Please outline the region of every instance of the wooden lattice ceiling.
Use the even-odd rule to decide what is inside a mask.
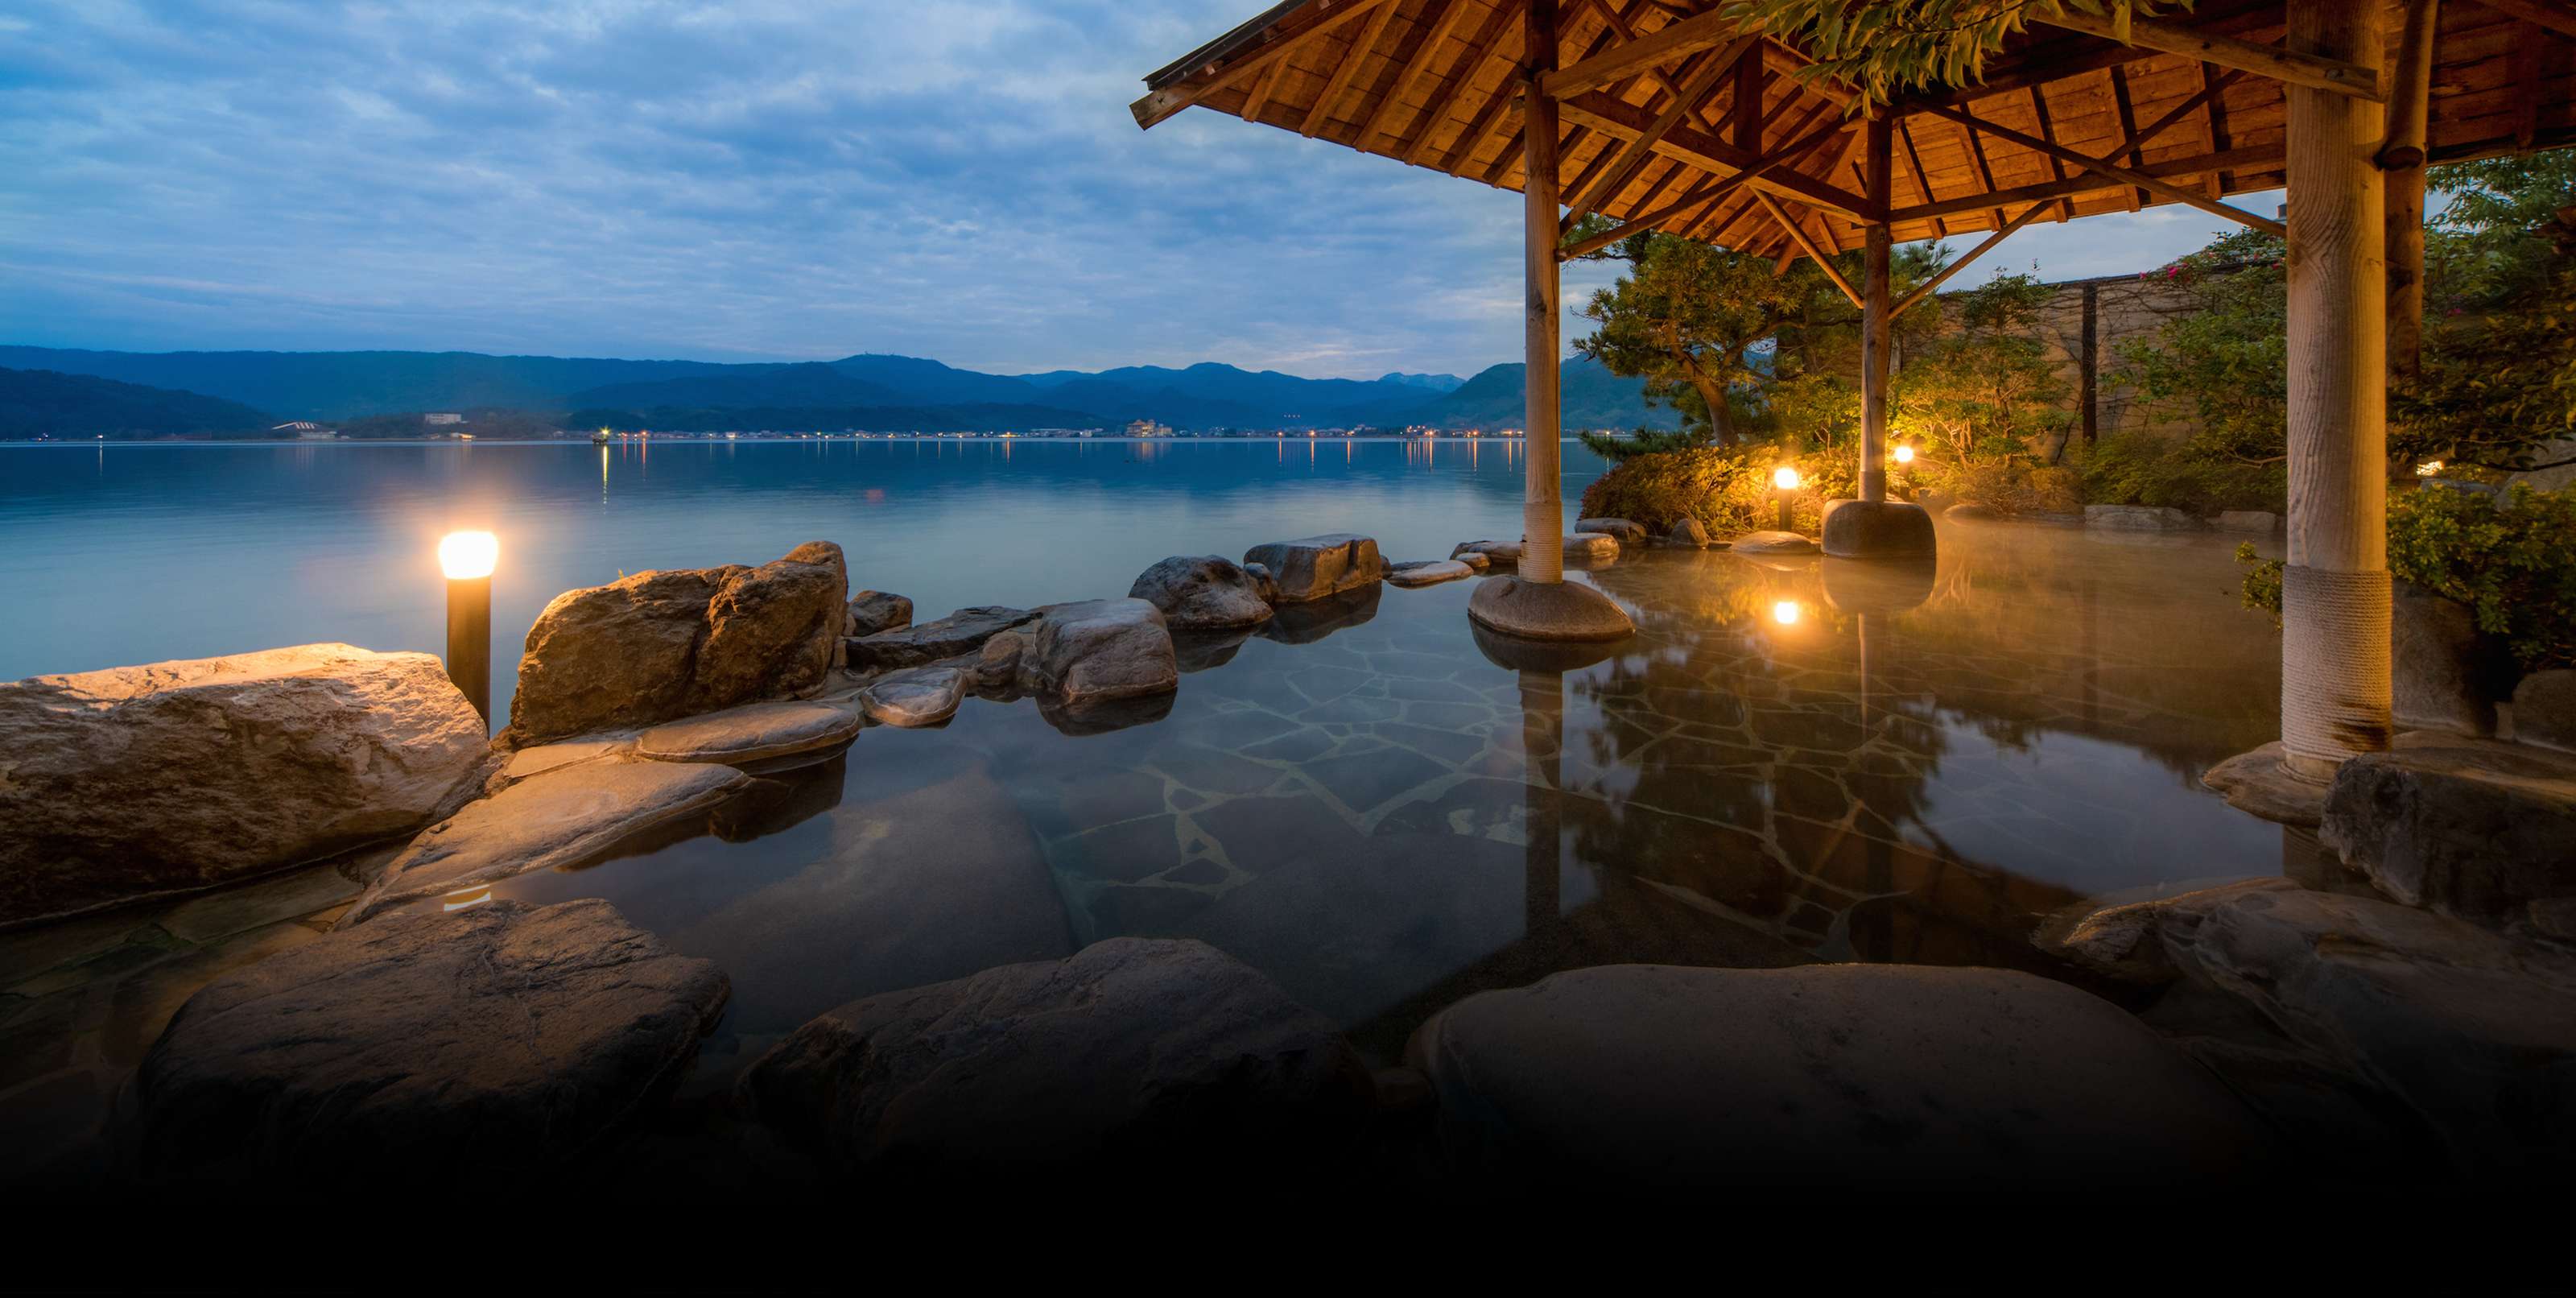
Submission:
[[[1808,60],[1782,43],[1743,36],[1717,14],[1718,0],[1562,0],[1559,64],[1547,88],[1561,99],[1560,180],[1571,220],[1587,210],[1748,251],[1791,257],[1807,245],[1831,252],[1859,245],[1862,224],[1883,216],[1900,242],[2177,202],[2214,207],[2226,196],[2283,187],[2286,86],[2291,80],[2375,100],[2385,92],[2382,72],[2285,53],[2282,4],[2212,0],[2118,44],[2105,33],[2035,25],[1990,59],[1982,85],[1893,104],[1893,189],[1884,213],[1865,198],[1852,96],[1831,82],[1794,76]],[[1133,113],[1146,128],[1196,105],[1497,186],[1521,189],[1522,0],[1288,0],[1151,76]],[[2576,9],[2561,0],[2454,0],[2440,7],[2429,99],[2428,156],[2443,161],[2576,143]],[[2393,52],[2401,4],[2385,3]]]

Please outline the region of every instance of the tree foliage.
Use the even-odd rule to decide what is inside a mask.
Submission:
[[[1982,82],[1986,58],[2034,19],[2073,13],[2107,18],[2123,41],[2132,19],[2191,7],[2191,0],[1729,0],[1723,11],[1746,26],[1787,41],[1809,52],[1817,62],[1800,75],[1833,78],[1857,87],[1870,103],[1885,103],[1907,91]]]
[[[2445,210],[2426,232],[2427,314],[2422,373],[2391,393],[2391,452],[2402,465],[2438,459],[2451,466],[2510,471],[2568,462],[2565,441],[2576,437],[2576,156],[2558,151],[2519,158],[2501,158],[2437,167],[2430,180],[2449,197]]]

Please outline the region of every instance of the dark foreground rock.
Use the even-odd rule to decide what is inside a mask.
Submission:
[[[1378,582],[1383,577],[1383,566],[1375,539],[1357,534],[1337,533],[1263,544],[1246,551],[1245,563],[1261,565],[1271,573],[1277,589],[1277,604],[1311,601]]]
[[[2438,1141],[2453,1170],[2466,1177],[2561,1171],[2576,1154],[2576,1013],[2576,958],[2468,923],[2373,899],[2301,890],[2246,891],[2202,909],[2195,922],[2162,931],[2168,955],[2193,983],[2237,998],[2305,1049],[2319,1075],[2355,1080],[2389,1099]],[[2224,1070],[2229,1054],[2211,1060]]]
[[[869,589],[853,595],[847,602],[847,614],[844,635],[855,638],[908,627],[912,624],[914,605],[908,597]]]
[[[33,678],[0,685],[0,900],[0,923],[65,914],[157,894],[194,890],[265,873],[416,829],[469,791],[488,754],[484,724],[430,654],[382,654],[344,644],[314,644],[246,654]]]
[[[1416,1032],[1406,1056],[1436,1093],[1442,1146],[1453,1173],[1482,1181],[1611,1176],[1621,1185],[1691,1186],[1741,1193],[1802,1186],[1894,1194],[1953,1187],[2024,1191],[2101,1187],[2109,1175],[2124,1187],[2201,1184],[2273,1171],[2274,1141],[2262,1123],[2202,1069],[2111,1004],[2054,981],[1999,970],[1853,965],[1751,971],[1625,964],[1560,973],[1523,990],[1477,994],[1435,1015]]]
[[[1003,966],[957,980],[861,999],[809,1022],[749,1068],[738,1087],[746,1106],[790,1145],[813,1151],[842,1171],[963,1173],[1010,1166],[1111,1167],[1221,1166],[1235,1171],[1275,1161],[1302,1167],[1328,1158],[1367,1104],[1367,1072],[1328,1021],[1296,1003],[1260,973],[1202,943],[1119,938],[1093,945],[1067,960]]]
[[[2576,895],[2576,755],[2431,731],[2403,734],[2393,751],[2356,757],[2339,767],[2325,803],[2319,838],[2394,898],[2450,915],[2493,923],[2518,917],[2532,901]]]
[[[2576,753],[2576,668],[2532,672],[2519,683],[2512,698],[2515,741]]]
[[[1241,566],[1220,556],[1172,556],[1149,567],[1132,583],[1129,597],[1147,601],[1159,609],[1172,630],[1226,630],[1254,626],[1272,616],[1272,609],[1262,597],[1260,583]]]
[[[1132,598],[1081,602],[1044,606],[1019,660],[1020,685],[1026,692],[1077,707],[1170,692],[1178,687],[1178,670],[1173,642],[1159,609],[1144,599]]]
[[[577,867],[602,858],[645,833],[708,810],[751,784],[751,777],[730,766],[710,763],[611,760],[579,763],[534,776],[468,806],[424,832],[387,866],[338,923],[345,928],[413,902],[473,885],[542,869]]]
[[[561,1169],[650,1108],[684,1072],[727,999],[728,980],[711,962],[674,956],[603,901],[581,900],[537,909],[500,901],[460,913],[398,920],[326,936],[216,980],[189,998],[149,1050],[119,1101],[110,1132],[121,1169],[143,1180],[275,1181],[318,1193],[364,1184],[513,1186],[502,1178]]]
[[[642,725],[713,711],[756,699],[807,694],[826,682],[847,614],[845,565],[837,545],[813,541],[766,565],[642,572],[607,585],[565,592],[551,601],[530,629],[521,660],[509,734],[519,744]]]
[[[847,664],[853,671],[875,671],[925,665],[944,659],[977,653],[993,637],[1036,620],[1038,611],[998,606],[969,606],[933,622],[886,631],[847,641]]]

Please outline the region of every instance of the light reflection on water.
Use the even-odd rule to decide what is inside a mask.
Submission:
[[[1126,728],[1070,735],[1035,704],[972,701],[940,731],[869,730],[840,758],[777,776],[698,826],[616,861],[497,883],[488,895],[539,902],[600,895],[680,949],[724,966],[736,997],[698,1072],[713,1087],[795,1024],[849,999],[1130,934],[1201,937],[1257,965],[1386,1057],[1431,1007],[1574,965],[1637,960],[1760,966],[1823,958],[2011,965],[2053,972],[2026,941],[2037,917],[2087,895],[2283,869],[2284,837],[2199,788],[2198,770],[2277,731],[2277,634],[2236,605],[2229,543],[1998,525],[1944,528],[1937,570],[1654,550],[1584,575],[1634,612],[1641,635],[1610,659],[1557,673],[1500,666],[1480,652],[1463,613],[1473,582],[1371,594],[1239,643],[1185,644],[1189,674],[1163,714]],[[926,619],[954,605],[1116,595],[1153,559],[1341,528],[1377,534],[1391,558],[1438,557],[1455,541],[1517,532],[1518,447],[1463,444],[740,444],[609,448],[518,447],[120,448],[94,456],[0,451],[0,572],[29,606],[65,614],[0,644],[0,677],[333,638],[381,647],[438,647],[431,539],[469,520],[504,536],[497,626],[512,639],[556,590],[646,568],[763,559],[814,536],[843,542],[857,583],[913,595]],[[1599,464],[1569,447],[1573,492]]]

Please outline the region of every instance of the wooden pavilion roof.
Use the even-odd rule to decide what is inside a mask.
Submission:
[[[1561,101],[1560,178],[1570,225],[1587,210],[1748,251],[1792,257],[1810,243],[1830,252],[1859,245],[1862,223],[1884,217],[1899,242],[2183,201],[2214,208],[2224,196],[2283,187],[2286,85],[2293,81],[2380,100],[2384,74],[2286,51],[2280,0],[2201,0],[2194,11],[2137,24],[2127,45],[2079,17],[2019,34],[1988,61],[1981,85],[1892,103],[1893,185],[1884,213],[1865,196],[1854,95],[1832,81],[1793,76],[1810,62],[1796,48],[1736,31],[1715,0],[1562,0],[1559,67],[1546,84]],[[1520,99],[1525,0],[1287,0],[1152,75],[1132,111],[1145,128],[1195,105],[1511,190],[1523,186]],[[2440,7],[2429,96],[2427,155],[2440,162],[2576,143],[2576,9],[2562,0],[2452,0]],[[2355,0],[2384,5],[2392,60],[2398,43],[2400,0]]]

